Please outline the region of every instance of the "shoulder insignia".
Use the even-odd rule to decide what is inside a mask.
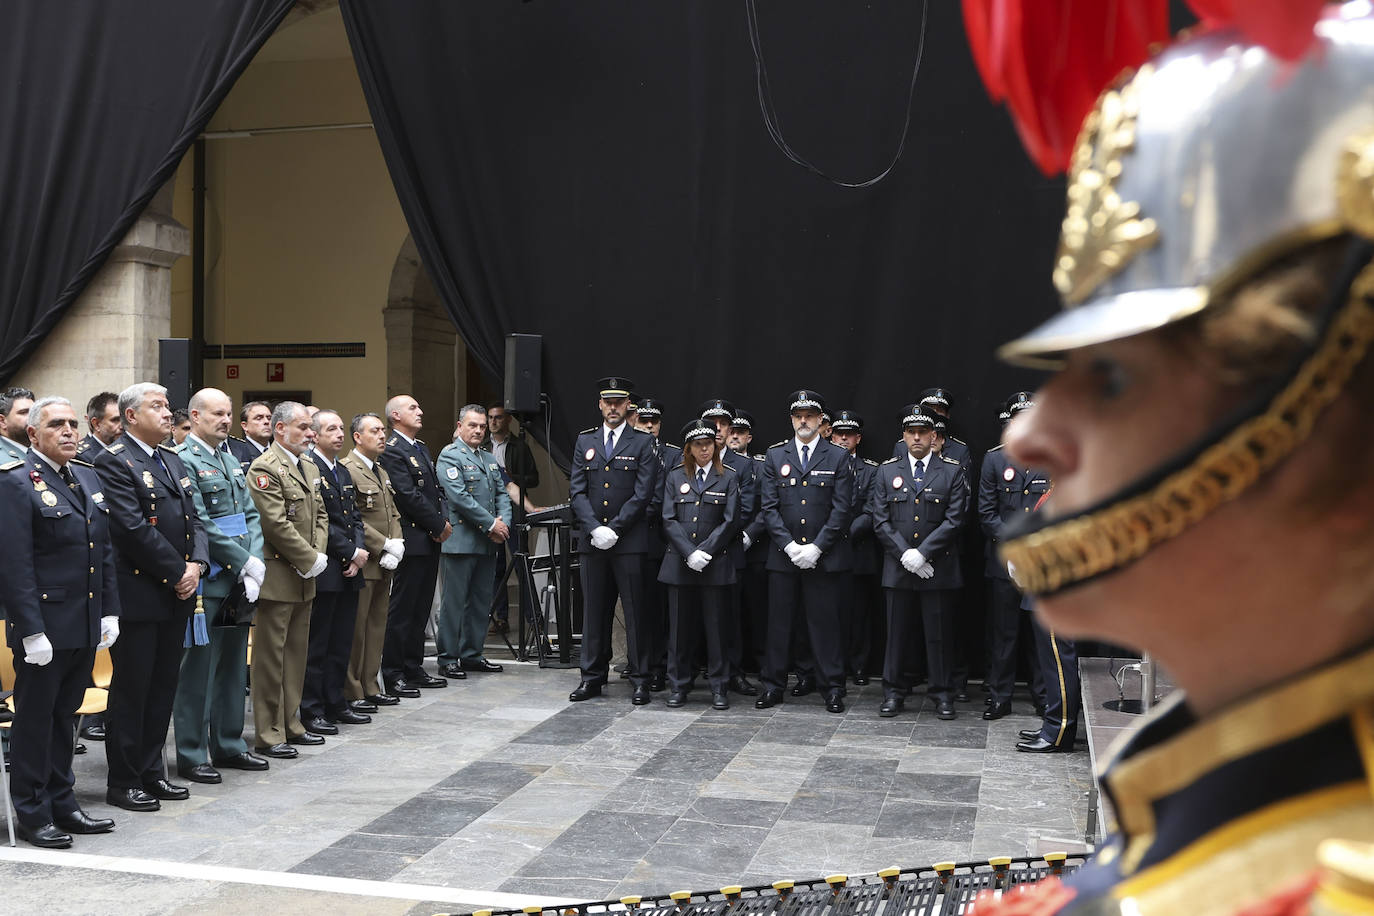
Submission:
[[[579,435],[589,435],[594,433],[597,427],[592,427],[579,432]]]
[[[784,447],[788,444],[789,440],[782,440],[773,444],[768,447],[770,450],[774,448]]]
[[[246,442],[243,438],[230,435],[226,438],[230,441],[237,442],[242,444],[246,444]]]
[[[961,462],[957,460],[942,455],[938,457],[940,457],[943,462],[958,466],[961,466]]]
[[[90,468],[94,468],[94,465],[86,461],[74,458],[69,461],[69,463],[84,467]]]
[[[995,446],[987,450],[987,454],[1001,450],[1003,447],[1002,443]]]
[[[387,446],[396,446],[399,441],[399,437],[396,435],[392,435],[387,441]]]
[[[188,450],[192,448],[188,439],[179,445],[172,447],[172,451],[180,454],[184,451]]]
[[[878,462],[872,459],[868,458],[862,458],[864,463],[869,466],[875,467],[880,466]]]
[[[0,471],[7,471],[22,467],[26,464],[21,460],[13,460],[0,465]]]
[[[727,465],[722,465],[725,471],[732,473],[739,473],[733,466]]]
[[[895,456],[882,462],[880,466],[890,464],[902,460],[900,456]]]
[[[757,461],[762,462],[766,460],[764,455],[760,454],[756,454],[752,456],[753,460]]]
[[[950,440],[948,441],[952,441],[961,445],[967,445],[964,441],[956,437],[950,436],[951,437],[946,437]]]
[[[117,454],[125,449],[125,443],[116,443],[106,448],[108,452]]]
[[[164,443],[159,443],[158,448],[166,450],[170,452],[175,453],[179,451],[180,446],[169,446]]]
[[[671,443],[666,443],[666,442],[661,445],[666,449],[673,449],[681,451],[681,446]]]

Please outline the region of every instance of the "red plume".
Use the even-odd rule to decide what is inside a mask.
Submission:
[[[1296,61],[1304,55],[1314,39],[1313,27],[1321,15],[1325,0],[1187,0],[1189,5],[1205,24],[1234,26],[1251,41],[1263,46],[1275,55],[1287,61]]]

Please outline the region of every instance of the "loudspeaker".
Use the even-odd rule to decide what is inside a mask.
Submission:
[[[542,335],[511,334],[506,337],[504,391],[504,405],[506,410],[513,414],[538,415],[540,407]]]
[[[192,391],[191,359],[192,355],[191,340],[184,338],[161,338],[159,342],[159,383],[167,389],[169,406],[174,410],[187,407]]]

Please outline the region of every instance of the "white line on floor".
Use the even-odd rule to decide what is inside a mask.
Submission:
[[[19,862],[195,880],[235,883],[347,894],[371,897],[464,904],[474,909],[511,909],[535,905],[546,907],[564,906],[576,902],[567,899],[482,890],[249,869],[224,866],[75,853],[60,851],[0,846],[0,862]]]

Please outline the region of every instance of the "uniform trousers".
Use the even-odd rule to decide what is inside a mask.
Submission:
[[[18,821],[28,827],[36,828],[53,822],[55,817],[72,814],[80,808],[73,793],[74,779],[72,761],[74,746],[73,714],[81,704],[91,673],[95,652],[93,648],[55,650],[53,661],[41,667],[24,662],[22,648],[14,654],[16,710],[10,730],[12,750],[9,778],[9,788]]]
[[[260,600],[256,614],[251,689],[257,745],[265,747],[286,742],[289,737],[299,737],[306,733],[298,715],[304,684],[312,602],[284,602]]]
[[[396,570],[391,589],[381,667],[384,684],[389,685],[398,680],[421,677],[426,674],[423,665],[426,628],[432,608],[440,561],[438,552],[411,557],[408,552]]]
[[[657,576],[662,563],[662,556],[644,555],[642,571],[647,616],[653,620],[654,645],[649,649],[650,672],[655,678],[666,677],[669,664],[669,636],[671,628],[669,605],[669,586],[658,581]]]
[[[766,689],[779,691],[786,686],[794,629],[801,629],[809,638],[808,660],[796,659],[798,665],[814,666],[813,676],[822,690],[840,689],[844,682],[844,629],[840,607],[843,585],[850,575],[814,569],[805,571],[770,571],[768,587],[770,608],[768,633],[761,679]]]
[[[344,590],[340,591],[317,591],[310,614],[305,675],[301,699],[301,716],[331,718],[344,710],[346,703],[344,688],[357,618],[359,591]]]
[[[120,637],[110,648],[113,668],[106,715],[106,733],[107,785],[115,789],[139,788],[165,775],[162,753],[171,719],[190,608],[190,602],[178,602],[178,608],[187,607],[186,613],[177,613],[168,621],[121,621]]]
[[[707,678],[713,693],[725,693],[730,673],[728,650],[731,585],[714,586],[668,586],[669,616],[668,639],[668,679],[671,690],[687,692],[692,686],[696,669],[697,643],[703,631],[706,646]]]
[[[746,672],[758,672],[762,670],[764,651],[766,644],[768,624],[768,572],[764,563],[751,561],[747,563],[742,575],[740,624],[741,628],[741,664]]]
[[[390,590],[394,571],[383,571],[381,578],[367,580],[359,596],[348,668],[345,683],[345,695],[347,700],[360,700],[379,691],[378,677],[386,630]]]
[[[653,648],[658,642],[654,617],[644,598],[643,554],[597,551],[581,554],[579,563],[584,609],[581,675],[584,682],[603,684],[607,683],[612,650],[612,635],[615,603],[618,596],[622,605],[627,638],[628,674],[634,687],[647,686],[653,662]]]
[[[1057,636],[1053,631],[1044,629],[1037,620],[1034,625],[1038,658],[1046,686],[1046,713],[1042,720],[1041,737],[1046,741],[1059,747],[1072,747],[1076,734],[1081,698],[1077,655],[1074,641]]]
[[[847,671],[854,675],[864,675],[874,670],[875,646],[881,644],[882,623],[885,616],[880,576],[875,574],[853,574],[851,590],[852,599],[848,608]]]
[[[438,655],[440,663],[475,662],[483,657],[488,622],[492,611],[497,555],[491,552],[484,554],[442,554],[443,586],[437,636]]]
[[[745,574],[743,567],[736,570],[736,581],[727,587],[727,611],[725,623],[725,649],[728,660],[728,674],[730,678],[743,677],[746,673],[744,649],[743,596],[743,578]],[[709,647],[709,632],[707,635]]]
[[[1020,638],[1029,616],[1020,606],[1022,595],[1008,579],[987,577],[986,625],[987,629],[987,670],[985,678],[993,704],[1009,702],[1013,696],[1019,643],[1023,650],[1027,649],[1026,643]],[[1037,704],[1043,703],[1043,686],[1040,682],[1040,668],[1032,636],[1029,654],[1030,658],[1031,693]]]
[[[910,658],[922,653],[917,637],[924,630],[924,648],[929,680],[928,697],[937,702],[953,702],[955,690],[953,681],[954,669],[955,593],[949,589],[919,590],[888,588],[886,592],[887,602],[887,645],[883,673],[884,693],[904,697],[912,687]]]
[[[208,645],[184,648],[174,704],[173,716],[178,768],[188,769],[217,760],[231,758],[248,750],[243,734],[245,722],[245,688],[247,684],[247,646],[249,627],[220,627],[210,626]]]

